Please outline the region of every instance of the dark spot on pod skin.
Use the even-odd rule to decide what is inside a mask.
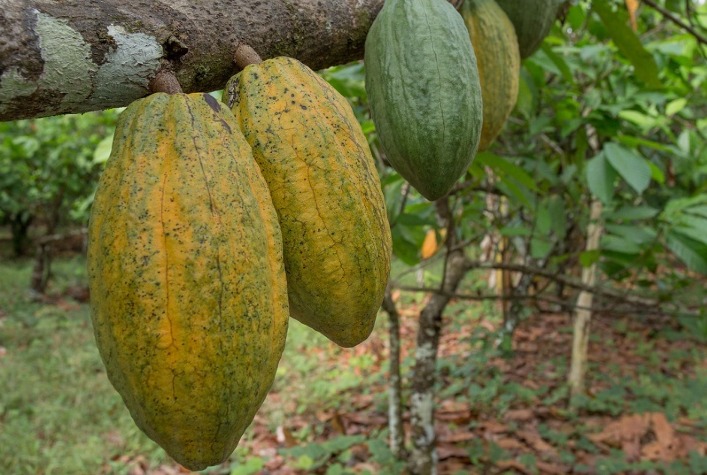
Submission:
[[[218,112],[222,109],[221,108],[217,100],[212,96],[208,94],[203,94],[203,97],[206,102],[214,111]]]
[[[221,119],[221,121],[223,125],[229,133],[232,133],[232,131],[230,127],[226,122],[225,120]]]

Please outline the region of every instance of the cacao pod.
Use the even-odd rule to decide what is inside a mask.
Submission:
[[[445,0],[386,0],[367,35],[365,47],[366,88],[373,118],[380,141],[390,164],[427,199],[435,200],[447,194],[455,183],[466,171],[476,152],[482,126],[482,99],[475,56],[469,40],[469,34],[459,13]]]
[[[525,59],[534,53],[540,46],[543,40],[548,34],[557,16],[559,9],[566,0],[495,0],[504,11],[514,26],[518,41],[521,58]]]
[[[479,151],[486,150],[500,133],[515,105],[518,93],[520,69],[520,57],[517,40],[513,25],[503,11],[494,0],[465,0],[461,12],[468,30],[477,61],[483,104],[483,124],[479,146]]]
[[[230,455],[264,399],[272,383],[284,345],[289,315],[280,230],[267,186],[230,111],[208,94],[156,94],[134,102],[122,113],[117,124],[111,156],[100,179],[90,217],[88,256],[88,269],[93,323],[97,344],[111,382],[122,397],[138,427],[167,451],[177,462],[195,471],[222,462]]]
[[[282,230],[291,316],[320,332],[340,346],[351,347],[366,339],[372,330],[389,276],[391,252],[391,236],[378,175],[366,139],[347,100],[308,67],[293,58],[279,57],[248,66],[228,82],[224,92],[224,100],[232,109],[268,184]]]

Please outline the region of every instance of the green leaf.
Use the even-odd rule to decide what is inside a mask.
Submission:
[[[652,242],[656,239],[657,233],[654,229],[646,226],[615,224],[610,224],[610,223],[605,226],[608,233],[610,233],[637,244],[640,245]]]
[[[409,233],[405,232],[408,228],[401,226],[395,226],[392,230],[392,235],[393,251],[394,255],[406,264],[410,266],[417,264],[420,258],[419,253],[424,236],[422,236],[418,244],[417,239],[410,239]]]
[[[431,219],[422,216],[418,214],[413,214],[406,212],[404,212],[397,217],[397,223],[404,225],[411,226],[417,226],[434,225],[435,221]]]
[[[562,196],[550,196],[548,203],[548,211],[551,222],[552,229],[557,239],[564,239],[566,232],[567,225],[566,206]]]
[[[636,77],[648,87],[658,89],[662,87],[659,77],[658,67],[652,55],[645,49],[636,35],[627,24],[627,15],[622,11],[617,12],[613,11],[607,0],[592,0],[592,8],[599,16],[606,28],[606,32],[612,39],[621,53],[630,61],[634,68]]]
[[[535,259],[543,259],[549,255],[553,248],[553,243],[549,241],[546,237],[534,237],[531,241],[531,256]]]
[[[97,164],[104,163],[108,160],[112,149],[113,133],[99,142],[94,151],[93,156],[93,162]]]
[[[651,178],[656,182],[660,184],[664,184],[665,182],[665,175],[661,169],[658,166],[651,162],[648,162],[651,172]]]
[[[651,169],[646,160],[631,150],[614,143],[607,143],[604,147],[604,154],[611,165],[621,176],[636,192],[640,194],[648,187],[651,177]]]
[[[670,146],[663,143],[657,142],[640,137],[636,137],[630,136],[623,135],[614,138],[615,140],[626,146],[631,147],[645,146],[659,151],[669,153],[673,150]]]
[[[673,230],[691,238],[692,239],[702,244],[707,245],[707,220],[699,220],[690,221],[690,222],[683,225],[675,226]]]
[[[518,185],[511,180],[502,180],[498,183],[498,187],[502,192],[503,194],[514,201],[523,205],[527,207],[533,207],[530,195],[525,188]]]
[[[639,254],[641,251],[641,247],[634,242],[619,236],[607,234],[601,237],[601,246],[602,250],[605,250],[617,252],[624,254]]]
[[[477,155],[476,160],[482,164],[487,166],[500,175],[512,177],[524,186],[531,190],[537,190],[537,186],[534,179],[521,167],[507,159],[489,152],[483,152]]]
[[[574,86],[575,82],[571,71],[569,67],[562,57],[555,53],[550,46],[545,43],[542,44],[541,49],[548,57],[557,68],[561,74],[565,82]]]
[[[605,204],[611,202],[614,192],[614,182],[617,175],[615,171],[607,161],[605,157],[604,153],[600,153],[587,163],[587,180],[591,193],[596,196]]]
[[[666,240],[667,247],[691,269],[707,276],[707,245],[694,240],[677,231],[672,230],[667,233]]]
[[[579,259],[580,262],[583,267],[588,267],[597,262],[598,262],[601,255],[601,252],[598,250],[594,250],[590,251],[585,251],[580,254]]]
[[[503,227],[499,230],[501,235],[509,237],[524,236],[532,236],[532,230],[528,227],[526,227],[515,225],[512,226],[507,226]]]
[[[656,118],[650,116],[634,110],[623,110],[618,113],[619,118],[626,120],[635,124],[644,129],[650,129],[656,125]]]
[[[520,77],[518,94],[515,109],[524,117],[529,120],[532,115],[535,107],[536,98],[538,94],[537,90],[532,82],[532,79],[523,68]]]
[[[311,468],[314,465],[315,461],[310,456],[306,455],[301,455],[297,460],[295,463],[296,468],[302,469],[306,470]]]
[[[611,213],[607,213],[607,217],[616,220],[625,220],[630,221],[648,219],[655,217],[659,212],[659,210],[648,206],[625,206]]]
[[[666,115],[671,116],[679,112],[684,109],[687,104],[687,99],[683,98],[678,99],[674,100],[667,104],[665,111]]]
[[[235,465],[231,470],[230,475],[253,475],[260,472],[266,464],[263,459],[259,457],[254,457],[249,459],[244,463]]]

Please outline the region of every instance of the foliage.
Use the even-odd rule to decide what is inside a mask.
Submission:
[[[34,220],[46,225],[50,234],[58,226],[73,223],[85,223],[101,166],[100,160],[93,158],[96,148],[112,131],[117,115],[115,110],[98,113],[60,116],[0,123],[0,222],[28,222]],[[14,236],[19,240],[24,236]]]
[[[449,308],[457,336],[439,359],[439,408],[443,414],[447,403],[460,407],[453,422],[439,420],[449,433],[474,433],[480,436],[460,444],[477,468],[492,468],[516,455],[503,444],[522,431],[523,425],[513,425],[513,411],[528,409],[544,414],[539,420],[538,434],[558,451],[565,465],[589,472],[590,466],[575,459],[578,451],[594,454],[602,473],[619,473],[624,466],[664,469],[664,473],[699,473],[706,460],[696,452],[672,463],[627,462],[621,451],[605,453],[589,436],[599,430],[588,422],[599,417],[600,425],[631,413],[663,410],[670,421],[687,420],[697,429],[707,423],[704,397],[706,374],[697,368],[702,360],[699,344],[687,344],[687,333],[661,331],[646,339],[644,327],[624,319],[613,323],[612,345],[618,349],[591,384],[597,389],[582,407],[592,418],[574,417],[566,412],[561,394],[566,363],[560,355],[570,335],[550,331],[536,332],[531,324],[521,334],[535,333],[543,350],[504,359],[493,344],[496,335],[478,323],[490,313],[480,308],[461,305]],[[160,474],[159,465],[173,465],[160,448],[137,429],[120,398],[108,382],[94,342],[87,305],[61,300],[53,304],[31,303],[21,289],[30,271],[27,260],[0,264],[0,307],[6,314],[0,318],[0,347],[4,347],[0,368],[0,460],[8,474],[91,473],[127,474],[141,466]],[[375,353],[386,338],[384,325],[379,325],[361,350],[342,350],[298,322],[293,322],[271,396],[229,463],[205,471],[214,475],[260,473],[275,452],[255,450],[263,440],[271,440],[278,426],[291,429],[293,448],[279,452],[285,466],[311,473],[327,473],[366,473],[349,467],[357,452],[366,454],[366,462],[377,468],[368,472],[394,475],[402,470],[386,446],[386,430],[379,430],[377,421],[385,411],[387,365]],[[56,290],[86,281],[84,258],[59,259],[55,265],[61,285]],[[359,420],[373,419],[369,426],[349,426],[364,432],[335,435],[322,414],[358,415]],[[505,439],[481,437],[485,423],[507,424]],[[530,467],[543,459],[527,451],[522,466]],[[469,280],[461,291],[472,292],[478,283]],[[356,408],[360,400],[373,399],[373,404]],[[404,308],[413,308],[416,299],[406,300]],[[549,347],[558,353],[557,358],[546,352]],[[620,364],[622,357],[634,364]],[[557,326],[549,320],[547,330]]]
[[[450,195],[458,236],[470,257],[485,257],[479,244],[485,235],[493,239],[495,257],[563,276],[578,276],[584,266],[599,263],[602,279],[628,292],[641,292],[676,312],[687,331],[675,331],[675,353],[657,349],[643,332],[625,343],[649,363],[629,376],[612,364],[592,369],[607,379],[579,405],[584,414],[607,421],[628,412],[663,411],[670,420],[688,417],[704,428],[704,373],[685,377],[682,362],[700,357],[694,353],[680,354],[679,344],[707,334],[704,302],[707,244],[707,50],[690,35],[643,2],[637,17],[637,34],[630,27],[623,2],[602,0],[572,2],[562,25],[557,24],[539,51],[523,63],[518,101],[513,115],[495,146],[478,157]],[[629,462],[620,450],[600,454],[581,418],[567,414],[559,404],[565,399],[566,353],[532,365],[532,385],[506,379],[500,369],[497,333],[476,334],[457,358],[443,357],[438,363],[440,397],[472,405],[476,415],[492,414],[500,418],[522,405],[546,407],[556,419],[566,418],[571,431],[545,425],[537,429],[544,438],[560,448],[560,459],[581,473],[662,470],[667,473],[701,473],[705,462],[696,452],[675,463]],[[11,381],[16,391],[2,391],[3,420],[17,424],[5,432],[35,453],[41,445],[40,461],[20,452],[1,455],[32,474],[55,457],[64,461],[75,456],[70,442],[62,446],[53,439],[59,429],[75,427],[50,421],[61,410],[38,403],[34,411],[44,417],[35,424],[23,401],[41,401],[24,383],[40,385],[73,356],[56,349],[73,340],[38,310],[14,295],[0,304],[14,320],[0,328],[0,344],[22,356],[0,369],[0,381]],[[434,208],[387,165],[369,113],[361,62],[325,70],[324,77],[349,99],[373,150],[381,176],[397,260],[392,277],[396,284],[434,286],[441,282],[442,252],[424,260],[420,250],[430,230],[443,243]],[[274,389],[299,402],[295,407],[274,403],[268,406],[271,428],[318,411],[352,407],[352,393],[371,392],[385,377],[371,355],[357,355],[350,366],[329,362],[316,349],[327,348],[324,337],[312,336],[304,327],[293,324]],[[298,443],[313,446],[289,453],[291,463],[331,464],[332,473],[346,470],[339,445],[322,443],[323,424],[314,423],[295,434]],[[598,252],[583,252],[591,200],[602,201],[605,233]],[[478,437],[467,444],[471,461],[490,467],[508,458],[508,450]],[[691,3],[693,16],[686,18],[685,2],[669,0],[656,2],[703,32],[707,26],[707,5]],[[566,305],[572,299],[566,287],[537,278],[531,282],[537,298],[558,296],[554,304]],[[120,404],[93,410],[116,418],[111,423],[135,431]],[[49,394],[71,389],[68,379],[94,387],[93,381],[83,382],[77,373],[36,391]],[[19,378],[56,352],[61,361],[49,361],[46,379]],[[450,307],[445,322],[463,336],[464,314]],[[260,458],[232,466],[235,474],[261,470]],[[82,433],[101,433],[105,426],[92,427],[92,419],[78,412]],[[477,297],[486,290],[478,274],[473,274],[474,284],[460,290]],[[596,456],[593,466],[575,462],[571,447]],[[136,447],[127,443],[120,449],[126,453],[154,452],[153,444]],[[418,310],[422,294],[408,292],[401,299]],[[48,445],[34,439],[43,425],[52,426]],[[532,472],[542,460],[527,455],[522,462]],[[367,440],[368,450],[385,460],[385,450]],[[110,456],[97,442],[87,450],[104,450],[93,460]],[[61,393],[61,402],[76,397]],[[86,331],[85,323],[69,329]]]
[[[581,267],[599,261],[604,277],[697,309],[695,299],[680,303],[674,291],[691,271],[707,274],[707,124],[707,64],[703,60],[706,50],[697,40],[648,7],[641,8],[638,22],[639,37],[628,27],[617,27],[617,21],[627,21],[625,9],[609,2],[579,2],[568,9],[564,26],[556,26],[540,51],[523,63],[520,91],[515,112],[495,148],[478,155],[452,197],[459,236],[465,243],[478,243],[484,235],[497,232],[496,243],[509,242],[503,259],[577,275]],[[421,264],[421,249],[428,229],[437,227],[433,206],[414,191],[396,173],[383,165],[385,159],[367,112],[361,65],[356,64],[325,71],[325,77],[352,101],[381,166],[384,191],[392,228],[395,256],[410,265]],[[605,231],[599,252],[583,252],[584,230],[587,226],[589,203],[593,198],[603,201]],[[697,15],[692,21],[707,26],[707,5],[696,5]],[[667,1],[666,7],[680,14],[682,6]]]
[[[4,351],[0,368],[0,458],[4,472],[18,475],[29,474],[99,473],[103,464],[109,463],[114,453],[140,453],[149,455],[149,459],[156,462],[164,459],[164,455],[134,425],[120,397],[109,383],[95,345],[87,306],[64,302],[63,306],[47,305],[30,301],[24,291],[25,282],[29,279],[30,267],[24,260],[0,266],[0,309],[6,313],[0,321],[0,346]],[[85,260],[80,258],[69,261],[59,261],[55,264],[56,272],[65,286],[85,282]]]
[[[94,188],[100,169],[100,160],[94,160],[94,151],[101,141],[111,134],[117,117],[117,111],[110,110],[105,112],[62,116],[0,123],[0,133],[3,137],[1,161],[2,193],[0,197],[0,212],[3,216],[25,212],[39,214],[48,212],[45,208],[56,200],[61,200],[59,213],[66,218],[79,221],[86,218],[88,206],[86,202]]]

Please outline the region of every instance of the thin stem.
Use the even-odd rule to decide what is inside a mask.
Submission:
[[[390,435],[390,449],[397,459],[404,459],[406,455],[404,442],[405,438],[405,432],[403,424],[402,395],[402,383],[400,367],[401,351],[400,320],[400,316],[392,296],[390,287],[387,287],[382,307],[389,316],[389,390],[389,418],[388,423]]]
[[[677,17],[671,12],[656,3],[652,0],[642,0],[643,2],[651,7],[660,13],[666,18],[684,29],[692,35],[694,36],[697,41],[703,44],[707,45],[707,38],[702,35],[694,28],[690,25],[686,23],[681,19]]]
[[[253,48],[248,45],[244,43],[237,44],[237,46],[233,56],[234,62],[239,69],[242,70],[247,66],[253,64],[258,64],[262,63],[262,59],[259,55]]]
[[[182,89],[175,75],[172,71],[165,69],[161,69],[156,75],[150,83],[149,88],[152,93],[160,92],[170,94],[175,94],[182,93]]]

